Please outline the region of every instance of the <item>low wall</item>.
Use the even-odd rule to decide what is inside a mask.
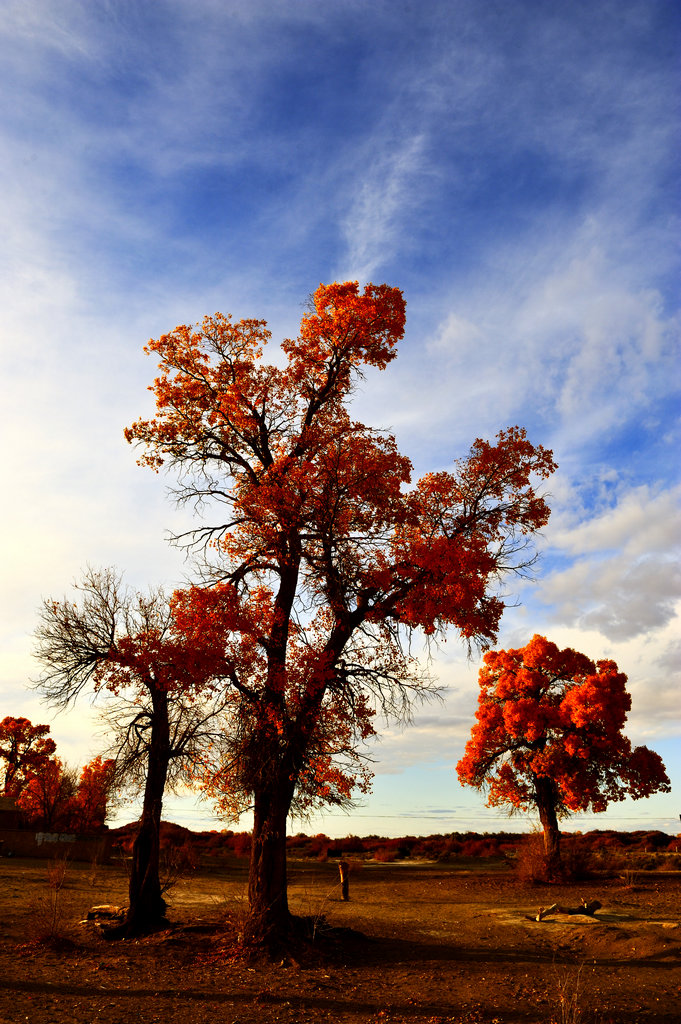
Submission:
[[[94,835],[82,835],[59,833],[36,832],[28,830],[12,829],[0,829],[0,856],[48,858],[61,857],[78,861],[92,861],[96,859],[101,862],[109,861],[111,848],[111,837],[109,833]]]

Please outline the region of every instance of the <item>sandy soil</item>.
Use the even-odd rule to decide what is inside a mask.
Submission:
[[[458,871],[455,865],[363,865],[351,874],[350,903],[341,903],[335,864],[291,864],[290,907],[312,921],[316,941],[281,964],[250,962],[236,952],[233,937],[244,917],[245,861],[219,870],[200,870],[173,888],[169,930],[139,941],[106,942],[92,925],[79,924],[89,906],[105,902],[124,902],[127,881],[122,865],[93,869],[89,865],[69,864],[58,897],[55,944],[36,941],[40,932],[51,931],[54,890],[49,887],[45,862],[0,859],[0,1024],[163,1022],[167,1024],[309,1024],[328,1021],[340,1024],[550,1024],[634,1024],[651,1021],[676,1024],[681,1020],[681,876],[646,875],[631,889],[618,880],[591,881],[574,887],[533,887],[520,885],[510,872]],[[578,905],[581,896],[603,903],[595,917],[557,915],[538,923],[533,919],[542,904]],[[569,1015],[573,1002],[581,1015]]]

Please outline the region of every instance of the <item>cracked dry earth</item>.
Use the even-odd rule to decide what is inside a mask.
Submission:
[[[58,899],[55,943],[36,942],[36,935],[52,923],[46,862],[0,859],[0,1024],[81,1024],[133,1022],[175,1024],[309,1024],[328,1021],[343,1024],[514,1024],[580,1021],[584,1024],[634,1024],[651,1021],[676,1024],[681,1020],[681,876],[650,873],[629,890],[618,880],[597,880],[571,887],[524,887],[507,871],[461,871],[453,864],[361,865],[351,874],[350,903],[340,902],[336,864],[291,863],[291,910],[311,919],[315,940],[278,963],[248,961],[233,940],[243,918],[246,865],[242,860],[220,868],[200,870],[171,890],[170,929],[142,940],[106,942],[92,925],[79,924],[89,906],[105,902],[124,903],[127,880],[122,866],[114,864],[96,870],[86,864],[69,863]],[[532,919],[542,904],[577,905],[581,897],[603,903],[595,917],[557,914],[539,923]],[[565,1016],[574,1007],[581,1015]]]

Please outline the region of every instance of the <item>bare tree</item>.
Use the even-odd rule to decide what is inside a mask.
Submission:
[[[166,907],[159,878],[159,836],[163,799],[166,787],[194,777],[196,765],[205,761],[225,699],[213,685],[224,667],[219,651],[183,634],[176,621],[173,601],[160,589],[143,594],[123,586],[121,576],[113,569],[87,570],[76,587],[80,600],[44,601],[37,633],[37,656],[44,668],[36,684],[50,705],[64,710],[85,692],[103,705],[103,714],[114,735],[111,751],[116,761],[115,776],[119,787],[137,786],[143,790],[142,815],[133,845],[128,914],[122,931],[133,935],[155,928],[164,920]]]

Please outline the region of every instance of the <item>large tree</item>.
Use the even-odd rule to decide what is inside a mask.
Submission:
[[[563,650],[537,634],[524,648],[486,652],[479,676],[480,691],[476,722],[457,771],[460,782],[488,791],[488,806],[507,805],[513,810],[537,810],[543,830],[548,873],[555,878],[561,873],[559,819],[571,812],[603,812],[609,803],[629,797],[636,799],[671,790],[661,757],[643,745],[634,749],[622,732],[632,700],[626,689],[627,678],[610,659],[595,662],[570,648]]]
[[[405,303],[398,288],[348,283],[318,287],[302,320],[299,337],[282,342],[285,364],[266,364],[261,357],[270,335],[263,320],[232,320],[218,313],[194,327],[181,325],[146,348],[159,359],[159,374],[152,386],[158,408],[153,418],[139,420],[125,432],[129,441],[143,448],[141,463],[178,473],[177,501],[192,504],[206,517],[200,527],[175,539],[193,548],[204,584],[220,584],[232,603],[232,629],[242,636],[246,655],[225,681],[233,696],[233,748],[224,789],[251,793],[254,819],[249,885],[249,937],[269,943],[285,939],[290,922],[286,886],[286,822],[296,791],[326,761],[332,766],[334,731],[344,751],[371,729],[371,716],[377,708],[402,716],[431,683],[408,654],[411,633],[439,634],[452,627],[469,643],[493,644],[503,607],[498,588],[500,578],[531,563],[530,536],[547,522],[549,509],[534,487],[555,469],[551,452],[532,445],[521,428],[503,430],[493,443],[478,439],[452,472],[433,472],[411,485],[411,465],[390,435],[353,420],[347,406],[364,367],[384,368],[393,359],[405,325]],[[186,614],[195,615],[197,637],[204,631],[199,599],[189,594]]]
[[[228,701],[222,689],[216,693],[215,682],[231,673],[227,641],[219,607],[214,606],[211,627],[204,641],[200,635],[184,633],[176,614],[178,595],[169,600],[161,589],[143,594],[123,586],[119,573],[109,570],[88,570],[76,588],[79,599],[45,600],[37,633],[36,655],[44,668],[37,684],[50,705],[66,708],[87,688],[99,703],[114,737],[111,748],[115,763],[106,762],[109,779],[124,787],[137,786],[143,791],[142,814],[133,845],[127,918],[121,932],[135,934],[151,930],[163,921],[166,908],[159,877],[160,824],[165,786],[193,776],[195,765],[205,759],[205,748],[213,742],[217,719]],[[81,779],[81,786],[98,789],[97,777],[90,774]]]

